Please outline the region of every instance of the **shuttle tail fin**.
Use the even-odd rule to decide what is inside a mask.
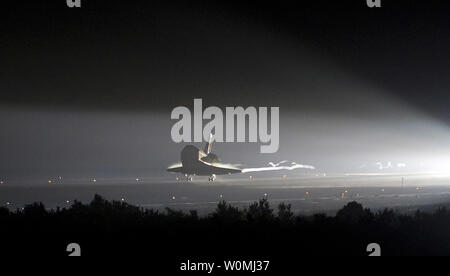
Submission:
[[[204,149],[204,153],[209,154],[211,151],[212,145],[212,141],[213,137],[212,133],[210,133],[209,140],[207,144],[206,144]]]

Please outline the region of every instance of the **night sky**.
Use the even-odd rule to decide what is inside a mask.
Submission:
[[[422,160],[443,160],[450,151],[450,110],[450,34],[449,3],[442,1],[382,1],[383,8],[367,8],[365,0],[343,1],[188,1],[102,1],[82,0],[82,9],[68,9],[64,0],[44,1],[36,0],[3,2],[0,14],[0,132],[0,179],[28,175],[44,176],[67,174],[83,176],[101,174],[143,174],[166,175],[165,168],[178,160],[182,144],[174,144],[170,138],[170,111],[181,104],[192,108],[193,98],[203,98],[204,106],[280,106],[280,152],[270,156],[259,154],[259,144],[220,144],[215,147],[225,161],[250,166],[263,165],[270,161],[287,159],[314,165],[322,170],[349,170],[361,164],[388,160],[418,164]]]

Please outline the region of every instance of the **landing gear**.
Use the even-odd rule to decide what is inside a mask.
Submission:
[[[216,180],[216,176],[217,175],[213,174],[209,177],[209,181],[213,181]]]

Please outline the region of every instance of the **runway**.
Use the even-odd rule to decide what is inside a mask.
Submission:
[[[143,207],[163,210],[167,207],[182,210],[197,210],[201,216],[212,212],[219,201],[224,200],[240,207],[244,207],[261,198],[267,198],[275,210],[280,201],[291,204],[293,212],[308,214],[320,212],[332,214],[348,202],[355,200],[372,209],[393,208],[402,211],[413,211],[417,206],[450,205],[450,175],[440,174],[350,174],[320,175],[259,175],[251,177],[245,174],[236,177],[226,176],[219,177],[217,181],[210,182],[205,178],[196,177],[191,183],[180,179],[176,180],[174,175],[156,178],[148,177],[100,177],[95,179],[67,178],[37,186],[17,180],[0,185],[0,204],[14,210],[30,203],[38,201],[43,202],[47,208],[69,207],[75,199],[85,203],[90,201],[96,193],[108,199],[122,201]]]

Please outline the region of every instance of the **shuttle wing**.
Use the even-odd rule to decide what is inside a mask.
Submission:
[[[208,170],[210,172],[207,174],[218,174],[216,175],[228,174],[241,173],[241,169],[230,166],[223,164],[217,163],[213,164],[215,165],[204,162],[202,162],[204,167],[204,169]]]
[[[166,170],[170,172],[175,172],[182,173],[183,171],[183,167],[181,163],[177,164],[175,164],[171,166]]]
[[[193,167],[189,168],[185,168],[180,164],[176,164],[171,166],[166,170],[170,172],[181,173],[200,175],[210,175],[214,174],[219,175],[239,173],[243,171],[240,169],[229,165],[223,164],[211,164],[206,162],[200,161]]]

